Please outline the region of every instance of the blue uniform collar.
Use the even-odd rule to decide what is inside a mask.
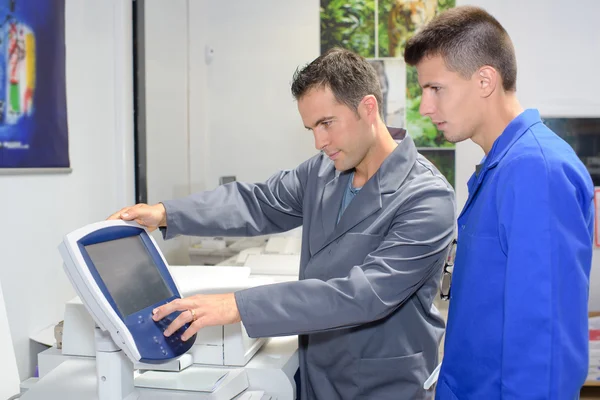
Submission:
[[[484,168],[488,169],[493,167],[499,163],[512,146],[531,126],[542,122],[540,116],[538,109],[527,109],[510,122],[501,135],[497,138],[488,154],[485,158],[485,164]]]
[[[542,122],[540,116],[539,111],[535,109],[527,109],[510,122],[499,137],[495,141],[490,151],[482,161],[483,165],[479,174],[473,174],[467,183],[469,192],[469,197],[459,217],[460,218],[471,203],[486,174],[487,170],[495,167],[503,158],[516,141],[520,139],[529,128],[534,125]]]

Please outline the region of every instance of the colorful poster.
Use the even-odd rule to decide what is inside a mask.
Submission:
[[[355,52],[366,58],[402,58],[406,42],[415,32],[440,12],[454,6],[456,0],[320,0],[321,54],[333,47],[341,47]]]
[[[433,19],[439,7],[438,0],[378,0],[378,33],[379,57],[403,57],[404,49],[407,41],[418,29]]]
[[[13,170],[47,168],[69,168],[68,138],[65,75],[65,7],[64,0],[0,0],[0,167],[4,173]]]

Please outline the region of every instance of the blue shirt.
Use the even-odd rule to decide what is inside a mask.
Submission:
[[[339,212],[337,221],[339,222],[343,213],[354,198],[357,195],[361,188],[354,188],[352,185],[354,176],[354,172],[352,172],[349,181],[348,185],[344,194]]]
[[[527,110],[511,122],[496,141],[483,163],[480,173],[472,176],[468,183],[469,198],[458,220],[458,245],[453,274],[443,362],[436,391],[436,399],[504,399],[576,399],[588,373],[588,295],[592,253],[594,211],[593,206],[593,184],[588,172],[571,147],[542,123],[537,110]]]

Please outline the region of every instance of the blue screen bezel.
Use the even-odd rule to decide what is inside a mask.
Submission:
[[[180,294],[161,256],[146,231],[141,228],[130,226],[113,226],[99,229],[81,238],[77,242],[80,251],[97,285],[113,309],[124,323],[132,317],[146,310],[169,302],[175,299],[181,298]],[[172,296],[163,300],[158,303],[129,315],[123,315],[117,306],[112,296],[108,290],[97,269],[85,248],[86,246],[129,237],[139,236],[148,252],[155,264],[164,282],[173,294]]]

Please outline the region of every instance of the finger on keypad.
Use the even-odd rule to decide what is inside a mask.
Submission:
[[[168,327],[165,331],[165,336],[170,336],[179,329],[186,324],[186,323],[191,321],[191,316],[189,312],[185,311],[185,312],[180,313]]]
[[[202,326],[202,324],[201,320],[196,320],[191,324],[181,336],[182,341],[186,341],[199,331]]]
[[[173,313],[177,311],[183,311],[189,309],[192,305],[185,299],[176,299],[166,304],[156,308],[153,311],[153,320],[158,321]]]

